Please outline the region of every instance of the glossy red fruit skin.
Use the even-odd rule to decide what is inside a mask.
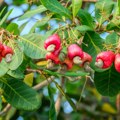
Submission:
[[[65,61],[60,64],[66,64],[67,66],[68,71],[69,70],[72,69],[73,66],[73,62],[67,58],[64,60]]]
[[[51,60],[56,64],[59,64],[60,62],[59,58],[57,57],[59,56],[54,54],[50,52],[46,54],[46,60],[50,59]]]
[[[2,60],[2,56],[0,56],[0,63]]]
[[[83,52],[83,57],[82,62],[83,62],[81,66],[83,66],[85,62],[90,62],[88,63],[92,62],[92,56],[85,52]]]
[[[3,46],[3,50],[1,54],[3,58],[4,57],[8,54],[13,54],[13,51],[11,47],[4,45]]]
[[[0,43],[0,54],[2,52],[4,48],[2,43]]]
[[[100,53],[99,53],[96,58],[96,61],[97,63],[100,58],[103,62],[103,67],[102,68],[104,69],[109,68],[112,64],[115,58],[115,56],[114,52],[110,51],[104,51]]]
[[[59,34],[53,34],[53,35],[47,38],[44,43],[44,47],[46,50],[48,46],[52,44],[55,45],[55,50],[53,52],[57,50],[61,47],[61,40],[59,36],[57,35]]]
[[[120,73],[120,54],[116,54],[115,56],[115,60],[114,63],[116,71]]]
[[[83,56],[83,52],[81,48],[76,44],[73,44],[69,46],[68,49],[68,58],[71,60],[73,60],[74,57],[79,56],[82,60]]]

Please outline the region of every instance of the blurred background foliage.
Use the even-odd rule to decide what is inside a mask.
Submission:
[[[116,100],[117,98],[120,106],[120,99],[119,95],[117,97],[109,97],[101,96],[96,90],[92,81],[91,81],[86,78],[72,82],[70,81],[66,81],[64,87],[66,88],[65,91],[68,96],[76,103],[77,101],[77,107],[79,107],[79,111],[75,112],[63,96],[62,101],[59,114],[58,116],[58,120],[114,120],[118,119],[119,120],[119,109],[116,108]],[[2,14],[1,19],[7,12],[8,11],[13,8],[13,12],[12,13],[9,17],[4,25],[7,26],[11,23],[16,23],[19,27],[19,28],[23,29],[21,33],[19,34],[23,35],[29,33],[30,30],[37,20],[41,20],[46,14],[42,13],[43,14],[37,14],[32,17],[31,18],[19,21],[18,18],[23,15],[26,11],[34,9],[38,6],[40,5],[40,4],[39,0],[5,0],[3,1],[1,0],[0,10],[1,10],[5,7],[6,8],[3,15]],[[39,90],[38,93],[39,91],[40,98],[42,101],[41,105],[39,109],[35,111],[24,111],[18,110],[12,107],[7,114],[4,115],[0,117],[0,120],[48,120],[50,107],[50,98],[48,94],[48,90],[47,87],[43,87],[45,88]],[[34,84],[38,83],[43,80],[44,80],[43,76],[41,76],[38,74],[30,74],[26,76],[24,80],[27,84],[31,86],[32,85],[31,81]],[[82,7],[88,10],[91,15],[94,16],[94,6],[95,2],[83,2],[83,3]],[[54,83],[52,83],[51,86],[52,92],[54,100],[56,100],[59,92]],[[51,29],[54,29],[58,27],[57,21],[53,20],[50,20],[48,24],[50,25]],[[45,26],[41,26],[43,27],[39,27],[34,31],[37,33],[43,34],[44,35],[46,31]],[[6,102],[3,97],[1,101],[0,99],[0,102],[3,102],[3,105],[1,109],[6,105]],[[70,0],[63,0],[63,3],[68,1]],[[107,36],[105,34],[101,36],[103,37],[103,38]]]

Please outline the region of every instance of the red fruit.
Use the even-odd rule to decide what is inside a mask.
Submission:
[[[91,55],[87,54],[89,53],[83,52],[84,58],[83,56],[82,62],[82,66],[83,66],[85,62],[89,62],[89,64],[92,60],[92,59]]]
[[[52,52],[56,51],[56,50],[60,49],[61,45],[61,41],[59,36],[57,35],[59,34],[53,34],[53,35],[47,38],[44,44],[44,47],[47,51]]]
[[[0,63],[2,60],[2,56],[0,56]]]
[[[73,66],[73,62],[67,58],[64,60],[65,61],[61,63],[66,65],[68,70],[70,70]]]
[[[13,51],[11,47],[7,46],[4,45],[3,48],[2,54],[1,52],[2,57],[4,57],[8,54],[12,54],[13,56]]]
[[[105,69],[105,68],[109,68],[112,64],[115,58],[115,54],[111,51],[104,51],[100,53],[99,53],[96,58],[96,63],[95,64],[97,67]]]
[[[69,46],[68,49],[68,58],[74,62],[75,64],[79,64],[83,62],[81,60],[83,57],[83,52],[81,48],[76,44],[73,44]]]
[[[114,62],[116,71],[120,72],[120,54],[116,54],[115,57],[115,61]]]
[[[2,52],[4,48],[2,43],[0,43],[0,54]]]
[[[60,62],[60,61],[57,55],[54,54],[50,52],[46,54],[46,59],[49,60],[49,59],[53,61],[55,64],[59,64]]]

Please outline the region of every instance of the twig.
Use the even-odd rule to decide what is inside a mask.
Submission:
[[[58,97],[55,103],[55,108],[57,116],[58,115],[60,110],[62,97],[61,91],[58,95]],[[64,77],[62,77],[61,80],[61,85],[63,88],[64,84],[64,80],[65,82]]]
[[[46,80],[45,80],[42,82],[34,86],[33,85],[33,89],[38,90],[46,86],[52,82],[55,78],[56,77],[52,76],[50,77]]]
[[[4,115],[10,110],[11,106],[10,104],[7,104],[5,108],[0,112],[0,116],[3,116]]]

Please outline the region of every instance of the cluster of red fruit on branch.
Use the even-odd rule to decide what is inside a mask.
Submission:
[[[60,55],[62,50],[62,46],[61,42],[62,42],[58,34],[53,34],[53,35],[47,38],[44,44],[44,48],[49,52],[46,55],[46,59],[49,60],[50,60],[56,64],[65,64],[67,66],[68,70],[72,68],[74,63],[75,64],[76,64],[82,67],[84,66],[84,63],[88,62],[89,64],[92,60],[92,59],[91,55],[90,55],[82,50],[79,45],[75,44],[72,44],[68,46],[67,50],[66,54],[67,53],[64,60],[62,60],[60,59]],[[100,53],[99,53],[96,58],[95,66],[102,69],[106,69],[111,67],[114,61],[114,63],[116,71],[120,72],[120,55],[119,53],[115,54],[114,52],[110,51],[104,51]]]
[[[90,62],[92,61],[92,57],[87,53],[82,50],[79,45],[75,44],[73,44],[69,45],[67,49],[67,53],[64,60],[60,60],[60,58],[59,57],[62,49],[62,45],[61,42],[62,42],[58,34],[53,34],[52,36],[48,37],[44,44],[44,48],[49,52],[46,54],[46,58],[47,60],[51,60],[56,64],[64,64],[66,65],[68,70],[72,68],[74,63],[75,64],[76,64],[82,67],[83,66],[85,62]]]
[[[105,69],[110,68],[112,65],[114,61],[115,68],[117,72],[120,72],[120,53],[115,54],[114,52],[110,51],[104,51],[100,53],[99,53],[96,58],[96,62],[95,65],[100,68]]]
[[[13,53],[13,51],[11,47],[4,45],[1,43],[0,44],[0,63],[2,60],[2,58],[5,58],[6,62],[11,62]]]

